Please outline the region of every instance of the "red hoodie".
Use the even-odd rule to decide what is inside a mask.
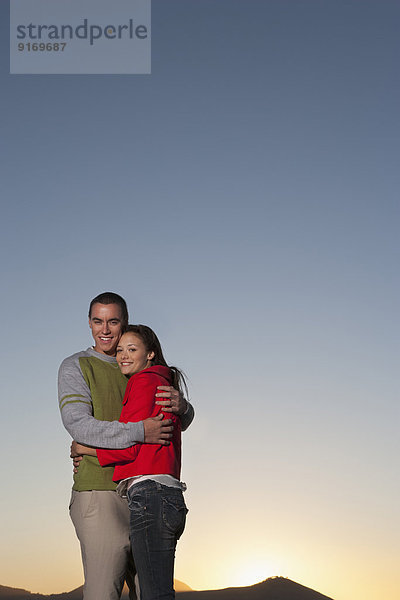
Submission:
[[[165,418],[172,419],[173,428],[173,436],[168,446],[156,444],[149,444],[139,443],[125,449],[97,449],[97,457],[102,466],[115,465],[113,480],[117,482],[123,479],[139,475],[156,474],[169,474],[180,480],[181,454],[181,429],[180,418],[172,413],[163,413]],[[137,422],[157,415],[162,412],[162,407],[155,404],[156,399],[157,385],[171,385],[171,370],[167,367],[156,365],[141,371],[130,378],[125,392],[122,411],[119,422]]]

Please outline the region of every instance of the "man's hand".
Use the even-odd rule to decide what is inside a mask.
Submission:
[[[172,412],[178,415],[181,415],[185,413],[187,409],[187,402],[183,396],[176,389],[171,386],[158,386],[157,389],[163,391],[156,393],[156,397],[161,398],[167,398],[167,400],[157,400],[155,404],[163,406],[163,412]]]
[[[163,420],[163,415],[161,414],[153,418],[149,418],[143,421],[144,429],[144,443],[155,444],[169,445],[170,442],[168,441],[172,436],[173,427],[171,424],[171,419]]]

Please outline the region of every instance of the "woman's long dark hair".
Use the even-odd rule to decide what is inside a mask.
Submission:
[[[188,399],[188,389],[184,373],[179,369],[173,366],[168,365],[164,358],[160,342],[156,334],[150,327],[141,324],[135,325],[129,324],[123,329],[123,334],[131,332],[140,337],[148,353],[154,352],[154,356],[151,360],[151,365],[159,365],[167,367],[171,370],[172,376],[172,386]]]

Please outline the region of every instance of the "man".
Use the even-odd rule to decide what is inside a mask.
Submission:
[[[59,372],[59,405],[64,426],[75,440],[86,445],[105,448],[126,448],[138,442],[168,444],[172,429],[170,420],[162,420],[162,415],[137,423],[122,423],[118,421],[127,380],[118,368],[115,357],[116,348],[123,329],[128,324],[128,313],[125,301],[122,297],[111,292],[104,292],[91,301],[89,311],[89,325],[94,341],[94,346],[67,358],[62,362]],[[130,588],[130,598],[135,598],[133,579],[134,575],[129,543],[129,511],[126,501],[118,496],[112,479],[113,469],[101,467],[95,457],[84,457],[75,475],[70,507],[70,513],[81,547],[85,580],[84,587],[84,600],[119,600],[125,578]],[[188,427],[194,416],[193,407],[172,388],[164,386],[156,396],[167,399],[158,401],[166,410],[180,415],[183,429]]]

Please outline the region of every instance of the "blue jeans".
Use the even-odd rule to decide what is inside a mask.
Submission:
[[[130,513],[130,531],[132,552],[139,580],[141,600],[170,600],[176,598],[173,585],[175,551],[177,541],[184,530],[187,510],[181,489],[165,486],[151,480],[146,480],[132,486],[128,490],[127,494]]]

